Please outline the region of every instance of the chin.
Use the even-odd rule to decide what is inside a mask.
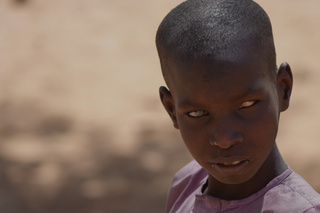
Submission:
[[[245,177],[230,177],[220,178],[216,178],[218,181],[224,184],[233,185],[242,184],[247,182],[253,177],[251,176],[247,176]]]
[[[242,184],[250,181],[254,177],[256,173],[251,171],[246,171],[238,174],[228,175],[215,174],[211,174],[212,178],[213,177],[220,182],[224,184],[233,185]]]

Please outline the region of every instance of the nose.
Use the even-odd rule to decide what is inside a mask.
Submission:
[[[214,124],[212,129],[212,133],[210,137],[210,145],[220,147],[218,148],[224,149],[228,149],[233,146],[237,144],[242,143],[244,139],[240,127],[241,125],[234,119],[228,118],[230,119],[222,119],[214,121]]]

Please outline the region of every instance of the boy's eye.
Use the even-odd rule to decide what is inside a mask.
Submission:
[[[247,101],[243,102],[240,106],[239,109],[244,108],[246,108],[252,106],[257,102],[255,101]]]
[[[198,117],[201,117],[206,115],[209,113],[205,110],[196,110],[198,111],[193,111],[186,114],[191,117],[196,117],[194,118]]]

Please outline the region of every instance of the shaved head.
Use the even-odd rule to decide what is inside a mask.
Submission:
[[[162,70],[165,80],[168,85],[168,75],[172,72],[169,67],[169,63],[190,63],[195,60],[204,60],[213,62],[223,60],[231,62],[235,60],[240,60],[243,51],[247,49],[254,50],[259,57],[267,63],[271,76],[275,76],[276,72],[276,56],[271,25],[270,21],[265,11],[256,3],[251,0],[189,0],[184,2],[172,10],[163,20],[158,29],[156,37],[156,43]]]

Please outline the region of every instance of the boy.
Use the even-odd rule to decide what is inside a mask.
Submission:
[[[292,87],[292,74],[288,63],[282,63],[278,69],[276,65],[276,57],[271,24],[267,15],[260,6],[250,0],[188,0],[174,9],[164,18],[157,32],[156,43],[163,75],[169,90],[164,87],[160,88],[161,101],[172,120],[175,128],[179,129],[183,139],[194,160],[176,173],[169,194],[166,212],[311,212],[320,212],[320,196],[304,179],[290,169],[282,158],[275,141],[277,133],[280,113],[288,108]]]

